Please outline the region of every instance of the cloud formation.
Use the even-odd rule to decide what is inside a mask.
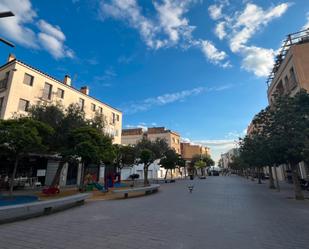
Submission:
[[[280,17],[288,10],[290,3],[284,3],[265,9],[255,4],[248,2],[243,10],[232,14],[225,13],[224,8],[228,6],[228,3],[220,5],[220,16],[219,14],[214,18],[213,10],[218,10],[214,13],[219,13],[218,8],[212,7],[210,10],[210,17],[218,21],[214,32],[220,40],[226,39],[232,52],[242,56],[242,68],[249,72],[253,73],[260,78],[268,75],[272,68],[274,60],[275,51],[272,49],[263,48],[247,44],[250,40],[260,29],[264,27],[273,20]]]
[[[187,98],[192,96],[196,96],[203,93],[208,92],[221,91],[226,90],[232,87],[231,85],[223,85],[225,86],[213,87],[214,88],[199,87],[187,90],[185,90],[173,93],[168,93],[158,96],[144,99],[144,100],[133,102],[128,103],[119,108],[120,109],[126,114],[132,114],[144,111],[146,111],[157,106],[162,106],[176,102],[180,102],[185,100]]]
[[[101,19],[111,18],[122,21],[138,31],[143,41],[144,41],[148,48],[155,49],[177,46],[186,49],[193,47],[200,49],[212,64],[222,64],[223,62],[222,56],[224,52],[219,50],[211,41],[205,41],[209,49],[209,44],[212,44],[212,50],[217,53],[213,56],[212,54],[205,52],[205,43],[192,37],[192,33],[196,27],[190,24],[189,19],[185,16],[188,12],[191,6],[199,2],[198,0],[156,0],[152,1],[155,12],[153,16],[143,14],[143,10],[136,0],[109,0],[109,1],[100,1],[99,14]],[[228,58],[224,55],[224,59]]]
[[[53,25],[42,19],[38,20],[38,15],[32,6],[30,0],[2,0],[0,3],[0,11],[12,11],[15,15],[14,17],[2,18],[0,21],[0,30],[3,35],[9,39],[23,46],[35,49],[43,49],[50,53],[55,59],[66,58],[64,57],[74,58],[74,52],[64,44],[66,37],[59,26]],[[38,31],[33,28],[33,26],[37,26]]]

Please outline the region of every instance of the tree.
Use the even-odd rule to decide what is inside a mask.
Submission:
[[[164,154],[169,148],[167,142],[163,139],[157,139],[154,141],[149,140],[145,138],[142,139],[142,140],[137,143],[135,147],[138,160],[137,162],[143,164],[144,174],[144,184],[145,186],[149,184],[148,179],[148,169],[151,164],[156,160],[161,159],[164,155]]]
[[[206,175],[205,174],[206,162],[201,159],[197,161],[196,161],[194,165],[194,166],[196,169],[200,169],[202,176]]]
[[[166,169],[166,173],[164,179],[166,179],[168,171],[169,169],[171,173],[171,179],[172,177],[172,170],[175,169],[179,161],[179,155],[172,149],[168,149],[164,154],[163,159],[162,157],[159,164],[165,169]]]
[[[115,155],[115,161],[114,163],[117,168],[118,168],[120,172],[124,167],[128,167],[133,166],[136,160],[136,155],[135,148],[131,146],[127,145],[121,145],[115,144],[114,146],[113,144]]]
[[[10,157],[14,158],[14,165],[10,183],[10,195],[12,195],[14,185],[14,181],[20,159],[24,157],[29,155],[29,153],[39,153],[48,150],[47,146],[43,142],[44,138],[49,136],[53,133],[53,129],[49,126],[41,122],[32,120],[28,118],[22,118],[18,119],[4,120],[0,121],[0,147],[1,153],[4,153]]]
[[[278,153],[278,158],[279,162],[285,161],[291,167],[294,186],[295,196],[296,199],[303,200],[304,198],[298,177],[297,167],[300,162],[306,160],[305,155],[307,137],[306,132],[309,126],[309,96],[305,90],[302,90],[293,97],[284,96],[284,97],[277,98],[273,106],[272,106],[274,114],[273,121],[273,133],[276,134],[274,146],[276,146],[277,150],[284,153]]]
[[[262,157],[262,153],[261,153],[263,145],[263,142],[260,135],[256,134],[255,134],[248,136],[248,135],[243,139],[240,140],[240,154],[245,163],[251,168],[256,169],[257,167],[258,175],[258,183],[261,184],[261,169],[264,165],[264,163]]]
[[[82,165],[81,176],[81,188],[83,188],[84,170],[86,164],[92,163],[99,164],[103,162],[106,163],[112,163],[115,158],[115,153],[113,149],[112,142],[111,138],[98,131],[97,129],[89,127],[81,127],[83,128],[78,128],[72,131],[70,135],[70,143],[72,152],[70,154],[77,156],[75,157],[80,157]]]
[[[29,111],[29,115],[32,119],[40,121],[45,123],[49,125],[53,128],[55,132],[51,138],[48,142],[50,149],[50,153],[57,154],[60,158],[57,170],[53,179],[51,186],[56,186],[59,184],[60,176],[64,166],[67,162],[71,162],[77,160],[71,146],[71,132],[78,128],[87,127],[91,127],[102,133],[105,126],[105,120],[104,116],[100,114],[96,114],[94,118],[90,120],[85,120],[85,114],[80,108],[79,104],[71,104],[65,110],[60,104],[52,105],[44,104],[40,104],[32,107]]]
[[[181,174],[181,168],[183,168],[184,176],[185,179],[186,177],[186,160],[181,157],[181,155],[178,155],[178,159],[177,166],[176,166]]]

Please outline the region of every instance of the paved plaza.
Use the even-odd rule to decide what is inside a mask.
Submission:
[[[113,249],[135,248],[140,249],[170,248],[177,249],[191,248],[228,249],[259,249],[266,248],[273,249],[282,248],[289,249],[308,248],[309,242],[309,201],[297,201],[287,198],[288,192],[282,194],[272,190],[268,190],[266,184],[261,185],[236,176],[222,177],[209,177],[205,180],[194,180],[194,192],[190,195],[186,187],[190,181],[180,180],[175,183],[161,185],[161,191],[156,194],[143,197],[121,200],[89,202],[85,205],[51,215],[3,225],[0,226],[0,248],[16,249],[21,248],[47,248],[58,249],[62,248]]]

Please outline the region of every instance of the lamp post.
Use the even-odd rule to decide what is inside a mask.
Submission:
[[[0,12],[0,18],[3,18],[15,16],[14,15],[11,11],[7,11],[5,12]],[[2,42],[7,45],[11,47],[15,47],[15,45],[9,41],[6,40],[0,37],[0,42]]]

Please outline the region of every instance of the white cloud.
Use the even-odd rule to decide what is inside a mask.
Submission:
[[[157,11],[159,19],[160,25],[165,33],[168,35],[169,40],[172,44],[178,42],[181,37],[187,38],[191,38],[191,34],[195,27],[189,25],[189,20],[182,16],[188,11],[187,6],[193,1],[175,0],[164,0],[162,4],[158,4],[158,2],[154,2],[154,6]]]
[[[220,22],[216,25],[215,29],[215,33],[217,37],[221,40],[226,37],[227,33],[226,34],[225,27],[226,23],[223,21],[221,22]]]
[[[64,34],[59,26],[54,26],[50,24],[43,20],[39,20],[37,24],[40,31],[40,33],[38,33],[38,39],[43,47],[56,59],[67,57],[72,58],[74,57],[74,53],[71,49],[67,48],[64,44],[66,38]]]
[[[250,3],[246,3],[245,7],[242,11],[238,11],[230,16],[222,12],[222,7],[220,13],[220,14],[224,20],[219,22],[216,24],[215,33],[220,40],[227,38],[231,51],[242,56],[242,68],[249,72],[253,72],[256,76],[261,77],[267,76],[271,70],[273,65],[275,53],[274,49],[269,49],[258,47],[259,46],[248,45],[250,40],[261,28],[266,26],[271,21],[282,16],[287,10],[291,4],[289,3],[282,3],[265,10],[261,7],[255,4],[248,2]]]
[[[148,47],[153,48],[158,48],[162,46],[162,41],[156,39],[157,27],[153,22],[142,15],[141,10],[136,1],[136,0],[113,0],[109,1],[100,1],[100,9],[99,13],[100,17],[104,20],[105,18],[112,17],[119,20],[128,21],[129,25],[138,30]]]
[[[138,4],[136,0],[110,0],[108,1],[101,1],[99,14],[103,20],[109,17],[126,22],[132,27],[138,31],[148,47],[153,49],[157,49],[165,47],[178,46],[186,49],[192,47],[198,47],[211,62],[217,64],[222,64],[224,68],[229,66],[229,62],[224,63],[222,58],[226,56],[225,52],[217,50],[212,42],[195,40],[192,36],[192,32],[196,27],[190,24],[188,19],[184,15],[188,12],[191,5],[200,1],[196,0],[154,0],[153,5],[156,13],[152,17],[143,15],[143,10]]]
[[[38,46],[36,39],[35,33],[29,28],[27,26],[28,23],[32,23],[37,15],[35,11],[32,8],[30,0],[2,0],[0,3],[0,11],[11,11],[16,15],[13,17],[2,18],[0,21],[0,28],[1,34],[10,39],[24,46],[33,48],[37,48]]]
[[[203,40],[205,41],[201,41],[200,43],[202,51],[206,57],[207,58],[212,62],[216,64],[220,63],[221,62],[226,59],[227,56],[225,52],[223,51],[219,51],[214,45],[211,41]]]
[[[243,56],[242,64],[242,68],[250,72],[253,72],[256,76],[260,77],[267,76],[270,72],[273,66],[274,59],[275,55],[275,51],[271,49],[267,49],[253,46],[249,47],[244,47],[242,53],[244,57]]]
[[[210,17],[214,20],[217,20],[221,18],[222,16],[222,10],[223,6],[222,4],[218,5],[214,4],[215,5],[210,5],[208,9]]]
[[[33,8],[29,0],[2,0],[0,3],[0,11],[12,11],[15,15],[14,17],[2,18],[0,21],[0,30],[3,35],[9,39],[23,46],[28,47],[35,49],[46,49],[55,59],[66,57],[74,58],[74,53],[71,49],[67,48],[64,44],[65,40],[65,36],[60,27],[58,26],[54,26],[50,24],[44,20],[37,21],[37,14]],[[39,28],[40,32],[36,33],[31,26],[35,25]]]
[[[309,11],[307,14],[306,23],[302,28],[302,30],[309,29]]]
[[[216,87],[211,88],[199,87],[188,90],[184,90],[179,92],[171,93],[164,94],[159,96],[148,98],[138,101],[132,102],[125,104],[123,108],[119,108],[124,112],[127,114],[133,114],[139,112],[146,111],[154,107],[158,106],[162,106],[176,102],[180,102],[185,100],[187,98],[192,96],[196,96],[205,92],[209,92],[220,91],[226,90],[232,87],[232,85],[226,85],[222,86]]]
[[[290,4],[286,3],[283,3],[267,10],[264,10],[260,7],[252,3],[248,3],[245,8],[243,12],[238,15],[235,20],[235,24],[231,27],[233,32],[230,42],[230,47],[233,52],[239,52],[243,47],[256,32],[263,26],[267,25],[270,21],[283,15],[287,10]]]

